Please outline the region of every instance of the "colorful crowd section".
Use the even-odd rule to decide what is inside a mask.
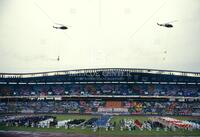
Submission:
[[[0,113],[55,113],[64,113],[68,114],[72,113],[89,114],[103,114],[107,113],[114,114],[130,114],[151,115],[199,115],[200,113],[200,102],[198,101],[186,102],[174,102],[166,101],[168,102],[156,101],[127,101],[129,100],[123,101],[117,101],[93,100],[67,101],[66,101],[44,100],[30,100],[26,101],[14,101],[0,102]]]

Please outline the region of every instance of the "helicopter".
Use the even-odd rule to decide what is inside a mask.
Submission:
[[[177,22],[175,21],[177,20],[165,23],[160,23],[162,24],[158,23],[157,24],[157,25],[169,28],[172,28],[174,26],[170,23]]]
[[[53,28],[58,29],[64,30],[68,29],[68,27],[62,24],[55,23],[55,25],[53,25]]]
[[[54,21],[42,8],[35,2],[34,3],[44,14],[45,15],[46,15],[49,20],[54,23],[53,28],[58,29],[65,30],[69,28],[67,26],[62,24],[56,23]]]

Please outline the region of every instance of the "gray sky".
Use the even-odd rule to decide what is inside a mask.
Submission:
[[[98,68],[113,67],[144,68],[167,69],[200,72],[200,14],[200,0],[50,0],[0,0],[0,72],[36,72],[58,70],[76,69],[83,68]],[[70,26],[68,30],[58,30],[51,28],[54,24],[51,20],[58,23],[65,24]],[[157,26],[157,22],[161,23],[176,20],[178,21],[173,23],[174,28],[166,28]],[[55,60],[60,56],[60,61]]]

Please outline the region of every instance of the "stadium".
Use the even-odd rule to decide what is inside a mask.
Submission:
[[[121,68],[101,68],[97,69],[85,69],[36,73],[0,73],[0,96],[1,130],[12,131],[32,131],[62,133],[78,135],[115,136],[115,135],[138,136],[143,136],[147,135],[156,136],[171,136],[178,135],[183,136],[194,135],[200,135],[200,73],[176,71],[149,69]]]
[[[0,125],[0,137],[120,137],[189,137],[200,136],[200,45],[200,15],[200,0],[75,0],[0,0]]]

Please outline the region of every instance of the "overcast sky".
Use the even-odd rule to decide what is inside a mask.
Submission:
[[[85,68],[105,68],[109,67],[114,68],[124,67],[129,68],[150,68],[159,69],[176,70],[200,72],[200,0],[0,0],[0,72],[36,72],[62,70]],[[52,27],[55,22],[70,26],[68,30],[57,30]],[[158,26],[156,22],[163,23],[175,20],[173,28],[167,28]],[[60,56],[60,61],[56,61],[58,56]]]

